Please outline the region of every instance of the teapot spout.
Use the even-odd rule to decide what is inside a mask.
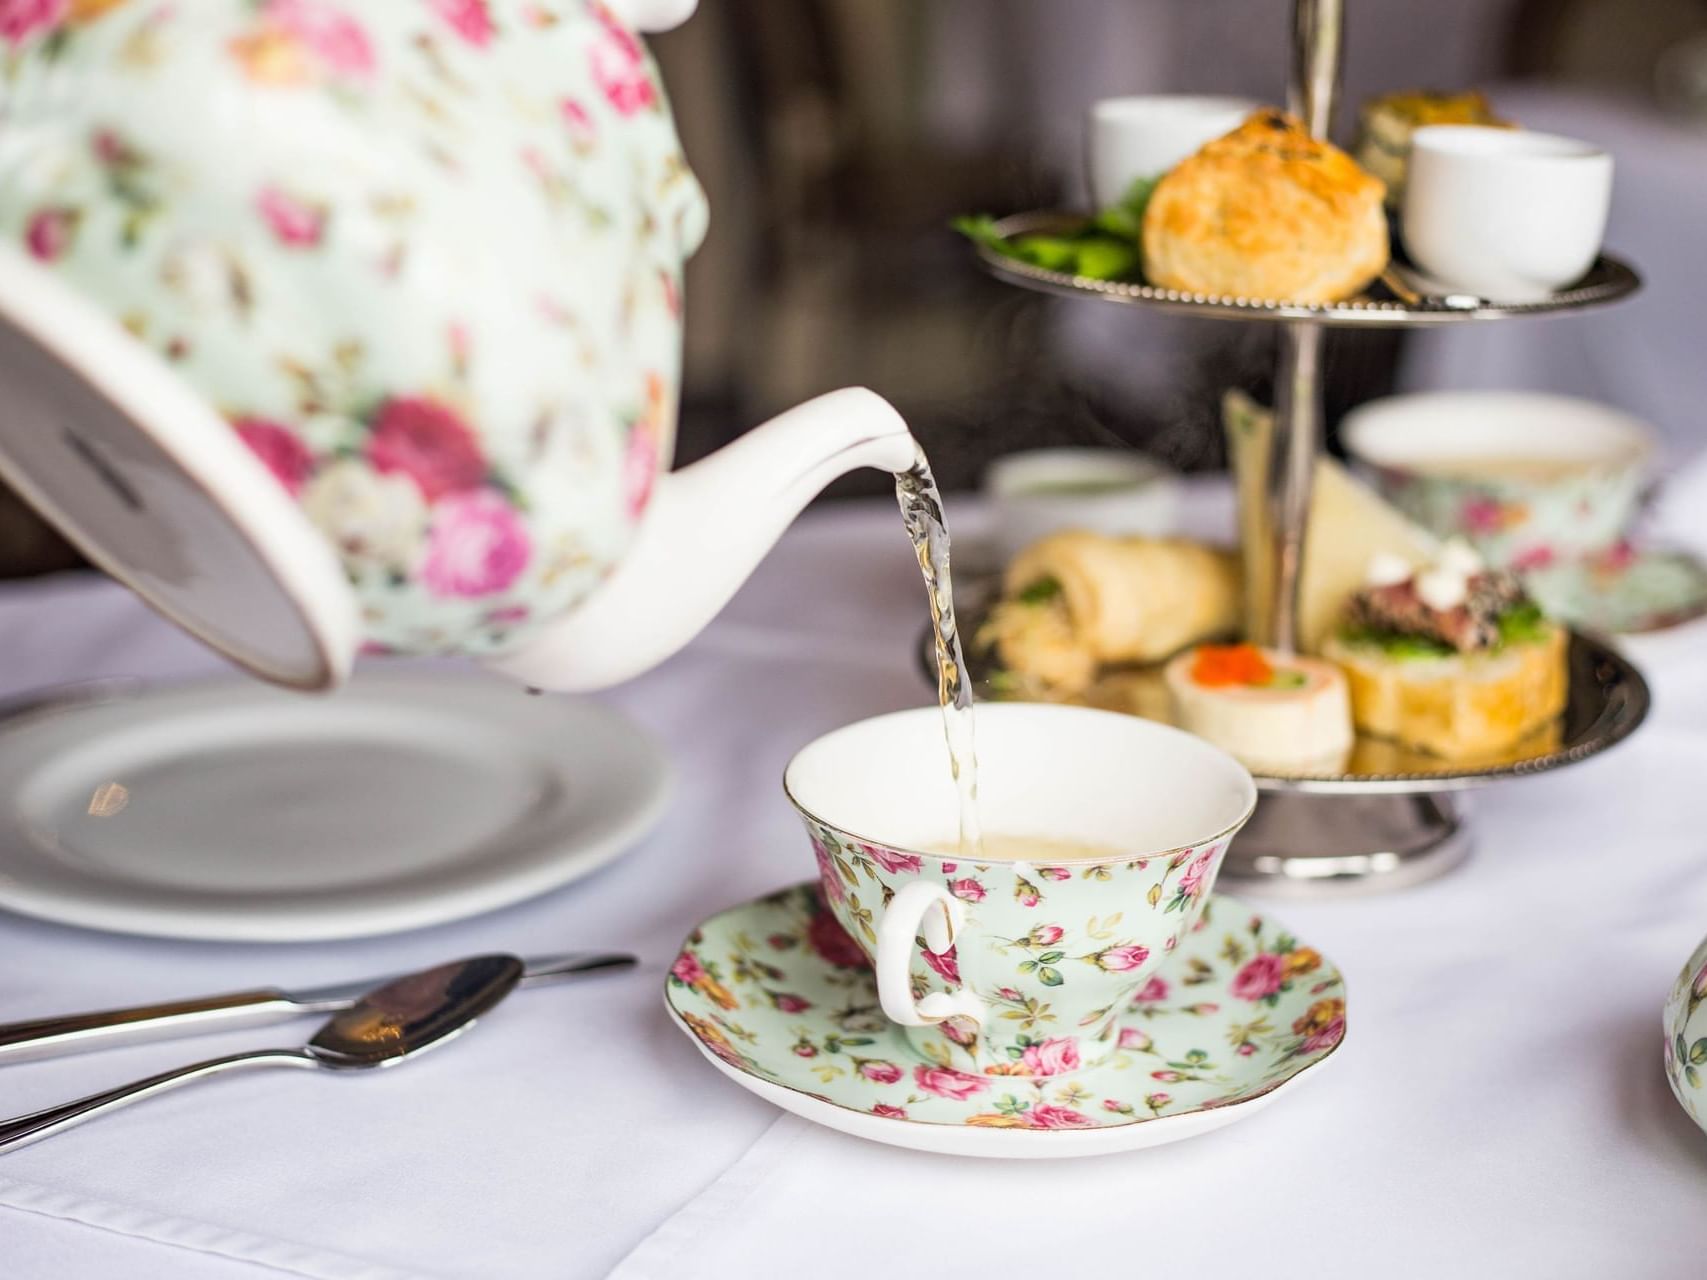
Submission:
[[[914,464],[917,446],[900,415],[883,398],[864,388],[846,388],[813,399],[754,429],[702,461],[660,478],[634,542],[612,575],[574,611],[536,631],[522,647],[486,659],[486,666],[538,689],[580,691],[605,688],[646,671],[684,646],[717,614],[805,505],[834,479],[861,466],[902,473]]]

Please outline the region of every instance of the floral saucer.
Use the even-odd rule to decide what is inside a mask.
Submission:
[[[1677,1100],[1698,1126],[1707,1129],[1707,940],[1703,940],[1677,978],[1664,1009],[1664,1062],[1667,1079]]]
[[[1029,1077],[972,1074],[915,1057],[900,1029],[883,1018],[868,960],[822,905],[815,881],[735,906],[708,919],[690,935],[672,967],[664,992],[670,1013],[719,1070],[752,1092],[815,1122],[870,1140],[948,1154],[1002,1157],[1046,1157],[1103,1154],[1159,1145],[1219,1128],[1259,1109],[1338,1047],[1345,1031],[1344,983],[1333,964],[1265,917],[1218,893],[1165,968],[1135,995],[1121,1021],[1116,1055],[1096,1069]],[[1049,1062],[1054,1019],[1045,1006],[1004,1016],[1030,1018],[1042,1061]]]
[[[1525,570],[1525,584],[1547,611],[1577,627],[1605,635],[1638,636],[1659,632],[1707,616],[1707,566],[1689,552],[1650,549],[1640,550],[1621,543],[1611,551],[1588,562],[1549,565]]]

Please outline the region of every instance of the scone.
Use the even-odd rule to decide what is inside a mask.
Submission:
[[[1448,543],[1436,564],[1418,573],[1401,561],[1382,558],[1371,564],[1371,584],[1350,600],[1342,627],[1324,645],[1323,655],[1341,666],[1348,678],[1354,719],[1359,730],[1450,759],[1485,757],[1505,750],[1545,725],[1563,710],[1568,695],[1567,632],[1544,617],[1512,575],[1487,570],[1463,543]]]
[[[1428,125],[1465,124],[1505,127],[1510,123],[1495,115],[1485,95],[1478,91],[1451,94],[1413,91],[1387,94],[1366,103],[1362,109],[1356,159],[1361,166],[1386,184],[1386,204],[1397,209],[1402,201],[1414,130]]]
[[[1312,138],[1297,120],[1276,110],[1257,112],[1237,130],[1206,145],[1162,177],[1151,196],[1142,227],[1144,271],[1151,284],[1190,293],[1261,300],[1324,303],[1351,297],[1382,272],[1389,259],[1388,230],[1383,208],[1384,185],[1329,142]]]

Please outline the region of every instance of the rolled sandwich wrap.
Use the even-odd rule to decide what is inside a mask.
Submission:
[[[1068,693],[1087,686],[1102,664],[1156,662],[1204,639],[1234,633],[1239,628],[1241,597],[1239,575],[1233,554],[1183,540],[1109,536],[1067,530],[1042,539],[1015,557],[1005,576],[1004,600],[993,615],[989,629],[1004,667]]]

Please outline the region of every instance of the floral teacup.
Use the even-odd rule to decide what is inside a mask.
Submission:
[[[1694,1121],[1707,1130],[1707,1055],[1707,940],[1702,940],[1676,980],[1664,1008],[1664,1062],[1667,1079],[1675,1096]]]
[[[874,965],[882,1009],[927,1062],[956,1071],[1043,1077],[1093,1066],[1116,1049],[1116,1016],[1151,979],[1199,917],[1229,843],[1255,807],[1256,790],[1248,772],[1222,751],[1189,734],[1133,717],[1083,708],[1024,704],[981,705],[977,715],[979,815],[991,837],[982,854],[958,854],[959,809],[939,711],[935,707],[893,714],[847,726],[805,747],[787,767],[784,787],[805,821],[817,859],[823,896],[837,920]]]
[[[1653,435],[1646,425],[1611,408],[1576,398],[1521,392],[1440,392],[1397,396],[1372,402],[1348,414],[1342,430],[1349,452],[1370,467],[1384,496],[1405,514],[1441,537],[1463,537],[1493,566],[1524,573],[1602,556],[1621,544],[1642,494]]]

